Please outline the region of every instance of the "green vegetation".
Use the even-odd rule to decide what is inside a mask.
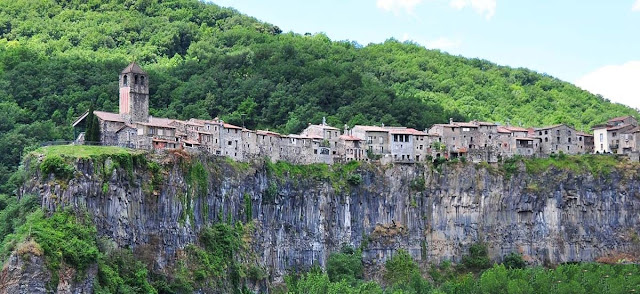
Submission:
[[[348,41],[333,41],[323,34],[307,35],[283,32],[276,26],[260,22],[230,9],[195,0],[147,1],[39,1],[18,0],[0,2],[0,130],[0,184],[4,184],[16,169],[24,150],[33,150],[39,142],[75,139],[70,124],[93,105],[97,110],[117,111],[117,74],[132,60],[139,62],[150,75],[151,115],[180,118],[211,118],[217,116],[231,123],[286,132],[298,132],[310,122],[319,122],[324,115],[329,124],[336,126],[362,124],[402,125],[422,129],[434,123],[444,123],[451,117],[457,120],[473,119],[520,122],[527,126],[567,123],[583,130],[616,115],[639,115],[636,111],[591,94],[563,81],[525,69],[499,66],[488,61],[454,56],[414,44],[391,39],[381,44],[362,45]]]
[[[73,158],[90,158],[111,157],[121,155],[135,155],[142,154],[142,151],[112,146],[100,146],[78,145],[56,145],[54,146],[48,146],[39,148],[33,151],[33,153],[43,155],[46,157],[53,156],[57,156]]]
[[[47,156],[40,165],[40,170],[43,174],[43,178],[47,178],[49,174],[53,174],[58,179],[64,179],[68,180],[73,176],[75,169],[72,165],[65,163],[61,156],[56,155],[51,156]]]
[[[560,155],[544,158],[528,159],[524,160],[527,172],[533,174],[538,174],[546,171],[552,167],[563,170],[568,170],[580,174],[588,172],[596,176],[608,176],[614,169],[622,166],[621,160],[613,156],[601,155],[570,155],[558,154]]]
[[[331,183],[332,187],[337,191],[341,191],[351,186],[356,186],[362,183],[362,177],[356,171],[362,164],[357,161],[352,161],[345,164],[335,164],[331,165],[323,164],[298,165],[283,161],[279,161],[274,163],[266,159],[265,167],[269,175],[277,179],[283,179],[286,177],[292,179],[296,178],[300,179],[309,178],[317,180],[325,180]]]
[[[327,274],[317,268],[300,275],[292,275],[285,278],[288,293],[387,293],[391,294],[410,293],[422,294],[465,293],[501,294],[542,293],[636,293],[640,290],[640,268],[636,265],[609,265],[592,263],[574,264],[563,264],[554,269],[548,269],[536,267],[523,268],[521,256],[514,254],[508,255],[504,264],[495,264],[477,273],[471,272],[463,267],[453,268],[450,262],[443,262],[439,267],[433,266],[429,272],[430,280],[423,277],[416,263],[405,250],[399,250],[385,264],[385,288],[374,282],[367,282],[360,279],[353,280],[353,275],[342,267],[336,267],[346,273],[341,279],[333,279],[336,266],[327,264]],[[357,264],[357,260],[343,253],[332,254],[344,260],[343,264]],[[476,257],[483,256],[481,244],[471,251]],[[481,261],[481,268],[486,266],[485,261]]]
[[[226,293],[249,293],[242,287],[248,279],[258,281],[266,278],[266,272],[259,267],[242,264],[237,260],[248,260],[237,256],[244,252],[246,246],[243,240],[245,230],[241,224],[232,225],[225,223],[218,223],[203,229],[199,235],[199,242],[188,246],[185,251],[187,256],[180,265],[167,274],[153,273],[149,271],[149,261],[144,262],[128,249],[113,249],[108,240],[98,239],[96,229],[87,214],[67,210],[56,212],[49,217],[39,208],[40,204],[36,196],[24,196],[19,202],[16,198],[0,194],[0,264],[3,264],[14,250],[20,254],[32,254],[44,257],[47,267],[52,273],[52,280],[48,287],[55,290],[58,283],[58,271],[64,266],[70,266],[78,270],[78,279],[82,279],[90,266],[98,264],[98,277],[95,287],[95,293],[186,293],[207,285],[213,289],[226,289]]]
[[[363,279],[363,267],[361,258],[362,254],[360,250],[356,250],[345,245],[340,252],[331,254],[327,260],[326,269],[329,279],[332,282],[346,281],[348,284],[353,286],[357,284],[357,281]]]

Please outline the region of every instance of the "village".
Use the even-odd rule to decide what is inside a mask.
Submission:
[[[182,120],[149,116],[149,75],[136,63],[132,63],[119,74],[119,113],[93,111],[99,122],[100,144],[150,150],[183,149],[229,157],[238,161],[250,161],[268,158],[275,162],[280,160],[298,164],[325,163],[378,160],[382,162],[416,163],[442,158],[448,159],[463,158],[468,161],[493,163],[516,155],[528,157],[543,157],[555,154],[625,154],[637,162],[640,145],[640,128],[636,119],[631,116],[612,118],[605,123],[593,127],[593,134],[581,132],[565,124],[560,124],[535,128],[526,128],[481,121],[457,122],[451,120],[445,124],[436,124],[425,130],[393,126],[370,126],[356,125],[350,128],[346,125],[341,129],[327,125],[325,120],[318,124],[310,124],[299,134],[281,134],[267,130],[252,130],[227,123],[217,118],[210,120],[192,119]],[[79,134],[75,144],[83,144],[88,111],[72,124]]]

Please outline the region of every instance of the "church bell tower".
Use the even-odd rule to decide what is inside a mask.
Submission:
[[[123,117],[127,123],[144,122],[148,122],[149,112],[149,99],[148,74],[141,69],[134,61],[121,72],[119,79],[119,112]]]

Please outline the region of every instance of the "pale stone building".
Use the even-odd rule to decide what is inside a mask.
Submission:
[[[540,138],[539,152],[543,154],[557,154],[561,153],[568,154],[577,154],[581,153],[578,147],[578,138],[576,130],[564,124],[559,124],[557,125],[534,129],[533,137]]]
[[[597,125],[592,128],[594,132],[594,153],[617,153],[621,154],[633,151],[630,143],[628,142],[632,140],[633,135],[632,131],[638,126],[637,120],[631,116],[627,116],[623,117],[619,117],[608,120],[605,124]]]

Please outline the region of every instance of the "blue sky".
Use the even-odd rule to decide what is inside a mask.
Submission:
[[[222,6],[232,7],[243,13],[278,26],[285,32],[292,31],[298,33],[324,33],[334,40],[352,40],[364,45],[371,43],[379,43],[392,37],[399,40],[411,40],[427,47],[467,57],[478,57],[503,65],[528,68],[557,77],[615,101],[640,109],[640,0],[585,0],[581,1],[571,0],[556,1],[542,0],[509,1],[503,0],[340,0],[311,1],[289,0],[218,0],[213,2]]]

